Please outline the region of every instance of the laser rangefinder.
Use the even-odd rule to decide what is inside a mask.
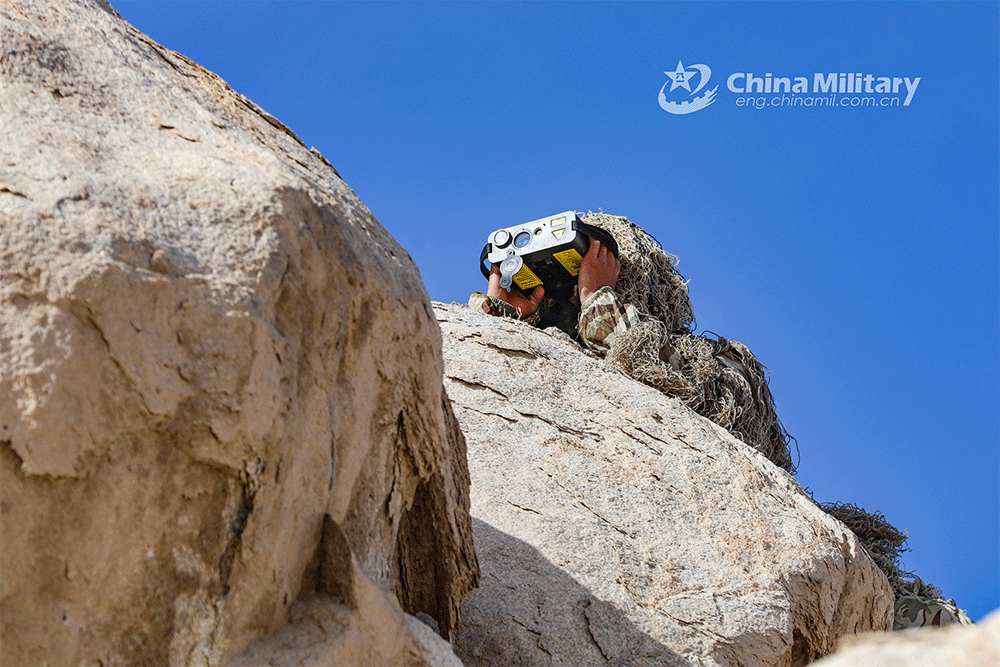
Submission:
[[[525,294],[540,284],[544,285],[546,297],[565,303],[572,297],[582,261],[590,246],[589,239],[594,238],[610,249],[617,259],[619,248],[611,234],[600,228],[584,223],[573,210],[556,215],[501,229],[490,234],[481,254],[480,268],[485,278],[489,278],[492,263],[499,266],[501,277],[500,285],[509,292],[514,287]]]

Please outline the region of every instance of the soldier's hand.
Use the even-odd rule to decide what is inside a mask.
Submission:
[[[590,247],[581,264],[578,279],[579,297],[582,304],[601,288],[606,286],[615,288],[621,266],[619,261],[611,250],[595,239],[590,238]]]
[[[498,266],[494,264],[491,270],[487,295],[491,297],[495,297],[509,304],[518,310],[520,318],[523,319],[535,313],[544,297],[544,285],[537,285],[528,297],[513,289],[509,292],[500,286],[501,275]]]

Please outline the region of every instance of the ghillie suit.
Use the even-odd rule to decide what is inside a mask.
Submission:
[[[879,512],[871,513],[853,504],[836,503],[817,503],[820,508],[846,525],[858,538],[865,550],[887,578],[895,596],[895,616],[893,629],[898,630],[912,627],[937,626],[955,623],[966,625],[973,624],[965,612],[957,607],[954,601],[943,599],[941,590],[937,587],[923,582],[919,577],[902,569],[901,554],[909,550],[903,546],[909,536],[894,527]]]
[[[688,295],[687,282],[676,269],[678,258],[667,253],[653,237],[626,218],[599,213],[589,213],[580,216],[584,222],[608,231],[618,243],[621,268],[615,289],[622,301],[631,303],[641,313],[663,323],[670,332],[689,332],[694,323],[693,308]]]
[[[617,333],[606,355],[607,360],[632,378],[680,399],[697,413],[710,419],[762,453],[775,464],[789,472],[794,469],[789,449],[790,438],[778,419],[767,381],[765,368],[744,344],[723,338],[714,339],[691,333],[694,317],[686,281],[676,269],[677,258],[666,253],[649,234],[623,217],[589,213],[581,217],[584,222],[609,231],[618,242],[621,267],[615,291],[623,302],[629,302],[639,313],[639,323]]]

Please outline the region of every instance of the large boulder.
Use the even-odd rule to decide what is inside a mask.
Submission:
[[[494,318],[460,305],[434,304],[443,334],[446,386],[468,444],[475,537],[483,573],[481,587],[466,597],[455,651],[468,667],[495,665],[801,665],[831,652],[842,635],[892,628],[893,595],[887,581],[861,547],[853,532],[818,508],[793,479],[758,452],[672,398],[628,378],[555,330],[540,331],[518,321]]]
[[[215,664],[234,659],[251,644],[263,656],[267,637],[307,636],[319,665],[367,660],[387,664],[453,663],[449,647],[408,616],[420,614],[448,638],[457,626],[459,603],[478,575],[469,516],[465,446],[443,390],[440,334],[418,270],[325,159],[277,121],[214,75],[134,30],[103,0],[6,0],[0,13],[0,409],[0,507],[3,511],[0,598],[3,664]]]

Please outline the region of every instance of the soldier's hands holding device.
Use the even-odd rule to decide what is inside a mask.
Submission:
[[[579,299],[582,303],[601,287],[615,285],[620,268],[617,242],[607,231],[584,223],[572,210],[560,214],[492,232],[481,254],[480,267],[483,274],[490,281],[487,295],[501,299],[518,309],[522,318],[535,313],[544,298],[554,299],[559,306],[569,306],[575,290],[579,289]]]
[[[590,238],[590,247],[581,264],[578,282],[580,303],[584,304],[590,297],[602,287],[608,286],[614,289],[621,266],[616,253],[596,239]]]
[[[534,313],[539,307],[544,296],[544,285],[539,284],[527,296],[519,290],[511,291],[500,286],[501,276],[499,266],[494,264],[489,275],[489,284],[487,292],[488,296],[499,298],[517,309],[521,317],[527,317]]]

